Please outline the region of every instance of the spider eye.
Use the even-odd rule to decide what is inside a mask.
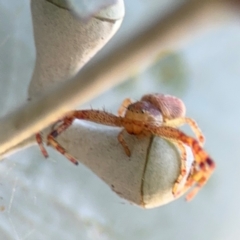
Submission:
[[[144,111],[142,108],[141,113],[145,113],[145,109]]]

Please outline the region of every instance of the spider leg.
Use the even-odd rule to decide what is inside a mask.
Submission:
[[[188,124],[191,128],[194,133],[197,137],[198,140],[201,145],[202,146],[205,140],[204,136],[201,131],[197,124],[193,119],[185,117],[179,117],[181,118],[169,119],[165,120],[165,121],[164,125],[167,126],[174,127],[178,127],[184,124]]]
[[[48,154],[43,144],[43,142],[42,138],[41,133],[37,133],[36,136],[35,134],[36,140],[39,146],[41,151],[45,158],[48,158]]]
[[[120,133],[118,135],[118,140],[124,149],[125,152],[128,157],[132,156],[131,155],[131,153],[129,147],[127,145],[126,141],[124,139],[123,135],[124,129],[122,129]]]
[[[180,141],[174,141],[178,146],[180,150],[181,154],[181,166],[180,173],[177,179],[176,180],[172,190],[173,195],[176,197],[178,193],[178,188],[181,181],[186,174],[186,161],[187,157],[186,150],[182,142]]]
[[[208,168],[208,171],[206,172],[201,169],[199,170],[195,170],[193,174],[189,176],[189,179],[186,184],[186,186],[189,190],[193,185],[195,187],[186,195],[186,199],[187,201],[191,201],[196,195],[200,189],[204,186],[209,179],[215,168],[215,165],[212,161],[208,166],[204,166]]]
[[[210,157],[201,147],[198,142],[194,139],[190,140],[191,139],[188,139],[189,143],[191,140],[192,144],[192,148],[195,159],[194,165],[194,169],[193,173],[190,174],[189,179],[186,184],[186,186],[189,190],[193,185],[193,189],[186,195],[186,200],[189,201],[193,199],[200,189],[204,186],[211,176],[214,171],[216,167],[215,163],[214,162]]]
[[[48,158],[49,156],[45,147],[44,148],[42,137],[40,132],[35,135],[36,139],[37,142],[41,151],[45,158]],[[56,125],[63,120],[58,120],[57,122],[56,120],[56,124],[55,122],[52,127],[52,131],[54,130],[55,126]]]
[[[177,194],[177,196],[185,193],[191,188],[195,185],[195,187],[186,195],[186,199],[187,201],[191,201],[196,195],[198,192],[205,184],[208,180],[210,176],[209,173],[206,177],[204,173],[204,172],[196,170],[192,175],[191,173],[183,189],[180,190]],[[212,171],[214,170],[213,168]]]
[[[124,116],[128,106],[134,102],[129,98],[128,98],[124,99],[124,100],[118,110],[118,116],[124,117],[122,116]]]
[[[75,110],[77,111],[72,111],[67,114],[66,117],[76,119],[89,121],[109,126],[122,127],[122,117],[119,116],[119,117],[113,114],[109,113],[105,111],[95,110]]]
[[[57,137],[69,127],[71,126],[72,122],[76,119],[85,120],[110,126],[116,126],[121,127],[122,125],[122,118],[106,112],[105,111],[93,110],[81,110],[77,111],[72,111],[68,113],[67,113],[65,118],[62,119],[63,123],[60,125],[48,135],[47,140],[48,140],[47,144],[50,145],[63,155],[70,161],[76,165],[78,165],[78,161],[61,146],[56,140]]]
[[[193,190],[189,192],[186,196],[186,200],[188,201],[191,201],[196,195],[199,191],[205,184],[207,181],[207,179],[203,177],[204,178],[199,179],[198,183],[197,184]]]
[[[63,123],[60,125],[49,134],[47,138],[47,144],[50,145],[63,155],[71,162],[76,165],[78,165],[78,161],[63,148],[55,139],[59,135],[69,127],[70,127],[74,119],[66,117],[67,118],[63,119]]]
[[[191,147],[195,159],[194,162],[194,169],[193,173],[190,174],[189,179],[190,179],[188,183],[186,183],[186,188],[191,188],[191,186],[196,185],[192,190],[186,197],[187,200],[191,200],[197,193],[202,186],[207,182],[213,172],[215,168],[215,164],[214,162],[209,156],[202,148],[199,144],[198,141],[193,138],[189,136],[188,136],[179,130],[175,128],[163,126],[164,127],[159,127],[147,125],[145,125],[145,129],[151,132],[151,133],[160,137],[162,137],[171,141],[175,141],[177,140]]]

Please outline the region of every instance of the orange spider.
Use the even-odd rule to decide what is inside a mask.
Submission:
[[[123,137],[123,131],[126,130],[129,134],[140,135],[152,134],[166,139],[176,144],[181,152],[181,168],[179,177],[177,178],[172,191],[175,197],[185,192],[195,185],[191,192],[186,197],[187,200],[191,200],[197,193],[202,186],[207,182],[215,168],[215,163],[203,149],[202,146],[204,141],[204,137],[196,123],[193,119],[185,117],[186,108],[183,102],[179,99],[170,95],[156,94],[150,94],[142,96],[141,100],[133,103],[130,99],[125,99],[118,111],[119,116],[103,111],[95,110],[80,110],[68,112],[62,120],[62,124],[60,125],[48,135],[48,143],[72,162],[77,165],[78,161],[68,153],[66,151],[55,139],[60,134],[70,126],[75,119],[80,119],[110,126],[123,127],[122,131],[118,134],[118,139],[129,157],[131,153]],[[188,177],[184,187],[178,191],[178,186],[182,179],[186,174],[186,152],[184,144],[188,145],[192,149],[194,157],[194,162],[192,166],[191,172]],[[185,134],[176,128],[184,124],[188,124],[197,137],[197,140]],[[36,134],[36,138],[41,150],[45,157],[49,157],[43,145],[40,134]]]

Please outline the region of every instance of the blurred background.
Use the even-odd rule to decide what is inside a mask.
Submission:
[[[210,180],[193,201],[188,203],[182,198],[164,206],[149,210],[145,210],[126,202],[117,196],[107,185],[84,166],[74,167],[54,150],[49,150],[50,158],[45,160],[36,146],[29,148],[10,156],[0,163],[0,239],[54,239],[147,240],[211,240],[234,240],[239,238],[240,232],[239,224],[240,220],[238,183],[240,182],[240,149],[239,145],[240,127],[240,112],[237,107],[240,102],[240,19],[234,16],[232,21],[227,21],[193,38],[179,49],[166,49],[149,69],[143,72],[139,69],[124,83],[104,93],[81,107],[88,108],[105,109],[115,113],[124,98],[129,97],[137,100],[144,94],[154,92],[171,94],[181,98],[186,104],[188,116],[196,120],[204,133],[206,138],[205,148],[216,162],[217,168]],[[26,0],[17,0],[13,1],[0,1],[0,79],[5,85],[9,84],[11,91],[7,93],[4,88],[0,88],[1,98],[1,116],[26,101],[27,89],[34,68],[35,52],[31,22],[30,3]],[[109,51],[161,14],[165,14],[183,1],[151,0],[152,1],[132,0],[125,2],[126,14],[120,29],[110,42],[101,51],[99,55]]]

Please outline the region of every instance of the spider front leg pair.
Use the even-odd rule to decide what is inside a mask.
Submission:
[[[81,110],[77,111],[72,111],[67,114],[61,121],[63,122],[55,128],[47,137],[47,145],[51,146],[67,158],[68,160],[76,165],[78,165],[78,161],[61,146],[56,140],[57,137],[69,127],[70,127],[75,119],[78,119],[90,121],[101,124],[111,126],[121,127],[122,125],[121,117],[118,117],[112,114],[108,113],[104,111],[94,110]],[[36,135],[36,139],[41,151],[45,157],[49,157],[48,156],[47,152],[43,145],[42,139],[40,133],[39,133],[37,134]]]

